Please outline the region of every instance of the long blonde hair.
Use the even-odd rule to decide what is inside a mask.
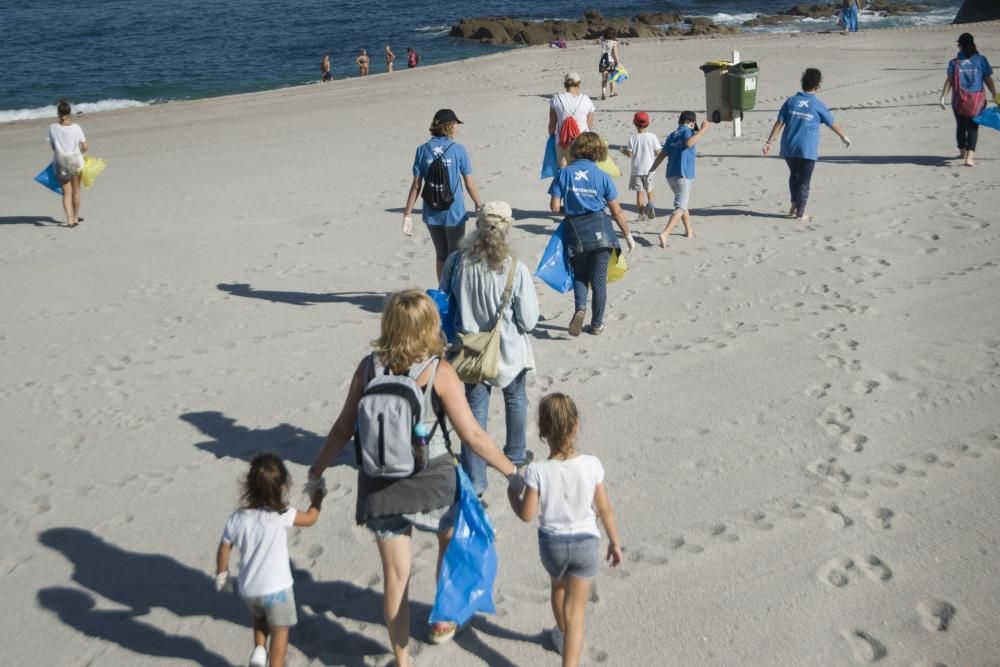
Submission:
[[[445,348],[437,307],[425,293],[417,289],[409,289],[392,294],[386,301],[381,320],[381,336],[372,342],[374,353],[378,355],[380,362],[394,373],[402,374],[415,364],[429,357],[444,354]]]
[[[475,231],[464,238],[461,244],[469,260],[473,262],[482,261],[493,271],[497,272],[501,270],[510,252],[506,229],[488,224],[483,225],[477,225]]]

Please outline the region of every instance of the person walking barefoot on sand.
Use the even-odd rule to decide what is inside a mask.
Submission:
[[[668,160],[666,178],[674,194],[674,210],[659,237],[659,246],[665,249],[668,245],[668,237],[678,222],[683,222],[686,238],[694,238],[694,232],[690,222],[689,201],[695,175],[695,166],[696,154],[695,145],[711,125],[707,120],[703,121],[701,128],[697,130],[696,114],[692,111],[685,111],[680,115],[678,128],[668,136],[659,155],[655,159],[649,170],[651,176],[664,159]]]
[[[788,215],[800,222],[809,222],[812,217],[805,214],[813,170],[818,159],[819,134],[820,124],[826,124],[840,138],[846,148],[851,142],[825,105],[815,94],[820,88],[822,77],[820,70],[808,67],[804,72],[801,79],[802,91],[786,100],[779,111],[777,119],[762,150],[764,155],[768,155],[777,133],[781,131],[780,154],[785,160],[790,172],[789,185],[791,204]]]
[[[81,220],[79,214],[81,203],[81,174],[84,164],[84,154],[88,149],[86,138],[81,127],[73,122],[70,103],[65,98],[60,100],[57,106],[58,122],[50,125],[48,139],[53,152],[53,167],[63,189],[63,205],[66,216],[66,226],[70,228],[76,227]]]
[[[387,70],[388,73],[392,73],[394,64],[395,56],[389,45],[388,44],[384,46],[385,51],[385,55]]]
[[[359,56],[355,59],[359,67],[359,76],[363,77],[368,76],[370,59],[366,49],[361,49]]]
[[[600,532],[596,521],[599,516],[609,540],[605,558],[616,568],[624,559],[616,520],[604,483],[604,469],[598,458],[578,452],[579,420],[576,406],[569,396],[553,392],[540,401],[538,419],[540,437],[549,445],[549,460],[529,464],[523,475],[523,489],[517,478],[508,488],[508,498],[515,513],[525,522],[539,516],[538,544],[541,561],[551,580],[551,605],[556,624],[548,633],[556,652],[562,654],[562,667],[574,667],[579,664],[584,643],[586,607],[600,562]]]
[[[607,96],[610,77],[620,63],[619,48],[619,43],[617,40],[617,31],[613,28],[607,28],[600,39],[601,55],[599,62],[599,72],[602,78],[602,90],[601,99],[605,100]],[[612,80],[610,83],[610,96],[613,97],[617,95],[615,91],[615,84]]]
[[[333,77],[331,71],[331,65],[330,58],[329,54],[325,54],[321,62],[321,81],[325,82],[333,80]]]

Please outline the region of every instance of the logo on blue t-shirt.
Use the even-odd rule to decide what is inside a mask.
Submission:
[[[809,108],[809,100],[805,99],[801,99],[799,100],[798,101],[798,107],[801,108],[806,107],[804,108]]]
[[[577,181],[583,180],[589,182],[589,173],[585,170],[578,170],[574,172],[574,180]]]

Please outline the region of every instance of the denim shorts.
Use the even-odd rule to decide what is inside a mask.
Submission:
[[[373,532],[379,541],[405,535],[411,526],[421,531],[437,533],[450,530],[454,524],[457,512],[457,503],[451,505],[423,512],[407,514],[401,514],[370,518],[365,523],[366,527]]]
[[[583,579],[592,579],[596,574],[600,560],[599,555],[600,539],[592,534],[553,535],[539,531],[538,536],[540,557],[543,565],[548,573],[553,579],[560,580],[567,576],[572,576]]]
[[[291,587],[282,591],[262,596],[241,596],[255,619],[265,619],[270,627],[288,627],[296,625],[297,621],[296,606],[293,590]]]

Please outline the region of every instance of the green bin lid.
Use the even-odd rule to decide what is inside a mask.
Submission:
[[[741,61],[741,62],[731,65],[729,69],[735,73],[739,73],[740,71],[747,72],[758,72],[757,61]]]

